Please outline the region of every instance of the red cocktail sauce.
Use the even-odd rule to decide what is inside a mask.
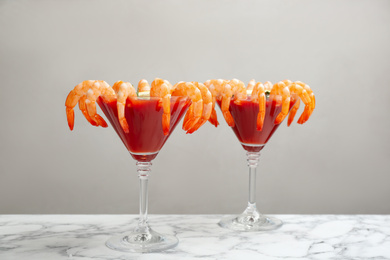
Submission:
[[[117,103],[116,98],[107,98],[99,97],[97,101],[100,107],[116,132],[134,159],[138,161],[150,161],[154,159],[180,120],[191,103],[190,99],[183,97],[171,97],[171,104],[170,131],[169,135],[164,135],[162,127],[162,121],[163,109],[159,98],[136,98],[132,97],[127,99],[125,110],[125,115],[129,128],[129,133],[124,132],[118,120]]]
[[[275,125],[274,122],[281,110],[282,106],[280,102],[266,100],[266,111],[262,131],[257,131],[257,117],[259,110],[259,104],[251,102],[249,98],[238,102],[232,100],[230,104],[229,110],[234,120],[235,125],[232,129],[241,143],[244,149],[250,152],[258,152],[263,149],[264,146],[268,141],[276,130],[281,124]],[[294,103],[290,101],[290,110]],[[219,105],[222,103],[218,100]]]

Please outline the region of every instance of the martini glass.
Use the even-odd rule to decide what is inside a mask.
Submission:
[[[231,100],[229,110],[234,120],[235,125],[232,129],[237,137],[242,146],[247,152],[247,159],[249,170],[249,197],[247,207],[242,214],[235,216],[229,216],[221,220],[218,224],[222,227],[237,231],[264,231],[277,229],[283,225],[282,221],[273,217],[263,215],[257,210],[256,203],[256,171],[260,156],[260,152],[271,137],[281,124],[274,124],[276,118],[281,110],[282,106],[281,102],[277,102],[276,99],[271,100],[268,96],[266,102],[266,111],[262,131],[257,131],[257,117],[259,110],[259,104],[251,101],[249,96],[247,99],[237,102]],[[292,97],[290,104],[290,110],[295,102]],[[221,101],[217,102],[221,107]]]
[[[157,155],[192,102],[186,97],[171,97],[171,106],[170,131],[168,135],[164,135],[162,127],[162,120],[163,110],[160,98],[149,98],[131,97],[127,99],[125,110],[125,116],[129,126],[129,133],[125,133],[122,128],[118,119],[117,102],[116,97],[112,96],[105,97],[99,97],[98,104],[110,122],[112,126],[136,162],[140,186],[140,193],[139,197],[140,211],[138,224],[132,231],[122,235],[112,237],[105,243],[109,248],[124,252],[158,252],[175,247],[178,243],[177,236],[161,234],[155,231],[149,226],[147,217],[148,207],[148,178],[151,171],[151,162]]]

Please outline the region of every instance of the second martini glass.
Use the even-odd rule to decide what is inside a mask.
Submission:
[[[235,125],[232,129],[243,147],[247,152],[247,159],[249,170],[249,197],[247,207],[243,213],[237,216],[230,216],[223,219],[219,222],[219,226],[238,231],[260,231],[273,230],[282,226],[282,221],[273,217],[263,215],[257,210],[256,203],[256,171],[260,156],[260,152],[271,137],[280,125],[274,123],[276,118],[280,112],[282,107],[281,103],[267,98],[266,103],[266,111],[262,131],[258,131],[256,126],[259,109],[259,104],[251,101],[249,96],[246,100],[240,100],[238,105],[232,100],[229,107],[230,112],[234,120]],[[290,104],[290,110],[294,104],[293,100]],[[222,104],[218,102],[219,106]]]
[[[97,101],[99,105],[125,146],[136,161],[138,174],[140,185],[140,212],[138,224],[130,233],[112,237],[105,243],[108,247],[115,250],[127,252],[156,252],[175,247],[178,243],[177,236],[161,234],[150,228],[147,217],[148,207],[148,178],[151,171],[151,162],[157,155],[192,102],[186,97],[171,97],[171,104],[170,131],[168,135],[164,135],[162,127],[162,121],[163,109],[161,105],[160,98],[146,98],[132,97],[128,98],[125,108],[125,115],[129,128],[129,133],[124,132],[118,119],[117,100],[115,96],[101,96]]]

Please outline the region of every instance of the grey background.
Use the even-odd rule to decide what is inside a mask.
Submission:
[[[231,1],[47,1],[1,1],[0,6],[0,213],[138,213],[138,184],[135,163],[111,127],[106,129],[91,127],[77,108],[74,132],[68,131],[64,104],[66,96],[75,85],[86,79],[101,79],[113,84],[117,79],[137,83],[142,77],[151,81],[156,77],[167,79],[173,83],[182,80],[204,81],[211,78],[238,78],[246,82],[253,78],[260,81],[289,79],[305,81],[313,88],[317,98],[317,107],[309,121],[303,126],[295,124],[288,128],[285,121],[263,151],[258,176],[257,195],[260,211],[271,213],[390,213],[389,135],[390,55],[390,1]],[[187,135],[178,127],[153,163],[150,185],[150,213],[221,213],[239,213],[246,205],[248,179],[245,153],[218,111],[221,125],[216,129],[209,123],[192,135]]]

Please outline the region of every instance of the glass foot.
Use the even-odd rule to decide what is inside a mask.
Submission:
[[[221,227],[236,231],[249,231],[247,232],[256,231],[267,231],[274,230],[279,228],[283,225],[282,221],[276,218],[262,215],[252,215],[242,214],[238,216],[231,216],[224,218],[218,223]]]
[[[163,235],[156,232],[150,229],[146,232],[137,232],[137,231],[130,233],[112,237],[106,242],[106,246],[114,250],[125,252],[136,252],[140,253],[157,252],[163,251],[174,247],[178,244],[178,240],[176,236],[172,235]]]

